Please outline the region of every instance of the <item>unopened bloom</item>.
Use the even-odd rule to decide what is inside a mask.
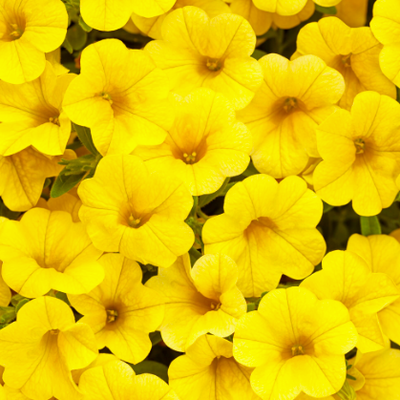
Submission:
[[[170,386],[177,394],[181,399],[202,400],[206,399],[211,400],[232,399],[261,400],[253,391],[249,382],[252,369],[238,363],[233,357],[232,349],[233,347],[232,342],[216,336],[208,335],[203,335],[192,345],[187,349],[186,354],[174,359],[171,364],[168,370]]]
[[[193,199],[186,187],[181,182],[171,179],[167,179],[161,174],[150,170],[141,159],[135,156],[127,155],[117,155],[104,157],[99,163],[93,178],[84,180],[79,187],[78,192],[83,204],[80,209],[79,216],[86,226],[88,234],[96,247],[107,252],[119,252],[126,257],[145,264],[151,264],[163,267],[168,267],[181,255],[187,252],[194,242],[194,235],[192,230],[184,221],[193,206]]]
[[[68,24],[68,15],[64,4],[59,0],[0,0],[0,57],[2,61],[0,65],[0,80],[14,84],[20,84],[38,78],[45,69],[46,61],[45,53],[51,52],[61,46],[66,36]]]
[[[44,209],[34,208],[23,215],[21,221],[7,221],[2,230],[0,238],[0,258],[3,262],[3,279],[13,290],[26,297],[37,297],[43,295],[53,289],[68,293],[76,294],[87,293],[100,283],[104,277],[104,272],[102,267],[97,261],[102,252],[93,246],[82,223],[73,223],[69,213],[60,211],[51,212]]]
[[[222,185],[226,177],[240,175],[250,163],[251,137],[244,124],[236,120],[235,112],[230,103],[223,95],[217,94],[209,89],[201,88],[184,98],[175,95],[171,100],[174,105],[176,116],[174,124],[168,133],[165,142],[158,146],[143,146],[136,149],[133,153],[146,161],[146,165],[171,177],[183,181],[193,196],[198,196],[216,192]]]
[[[146,45],[145,51],[149,53],[157,66],[166,72],[167,80],[171,82],[173,91],[184,96],[199,87],[207,87],[226,96],[232,103],[235,109],[241,109],[248,104],[261,84],[262,78],[261,69],[256,60],[250,56],[255,51],[256,37],[249,23],[242,17],[232,14],[222,14],[210,19],[205,11],[196,7],[184,7],[174,11],[166,17],[162,27],[162,40],[152,41]]]
[[[382,46],[373,35],[370,27],[351,28],[338,18],[334,17],[321,18],[318,22],[309,23],[301,29],[297,39],[297,51],[293,57],[310,54],[318,56],[329,66],[337,70],[343,75],[345,82],[345,91],[339,103],[340,106],[346,109],[350,109],[357,94],[363,91],[370,90],[396,98],[396,88],[382,72],[379,65],[379,56]]]
[[[27,397],[33,399],[48,399],[53,396],[60,400],[69,400],[79,398],[82,393],[72,379],[71,370],[83,368],[90,364],[97,356],[97,351],[94,335],[89,326],[75,321],[74,315],[70,307],[62,301],[55,298],[46,296],[30,301],[19,310],[17,320],[0,331],[0,364],[6,368],[3,377],[5,384],[14,389],[18,389]]]
[[[220,254],[202,256],[191,269],[189,255],[187,254],[178,259],[172,266],[166,269],[159,270],[158,276],[152,278],[145,284],[149,287],[156,290],[165,296],[165,317],[159,330],[165,343],[171,348],[178,351],[183,351],[199,337],[209,332],[217,336],[224,337],[228,336],[234,332],[238,318],[245,314],[247,308],[245,300],[237,285],[238,273],[236,265],[228,256]]]
[[[135,364],[146,358],[152,346],[148,333],[159,328],[164,316],[164,306],[163,297],[157,292],[142,285],[142,272],[140,266],[134,261],[129,260],[118,254],[106,254],[99,259],[99,263],[104,267],[105,277],[101,284],[87,294],[76,296],[68,295],[71,304],[83,317],[80,322],[88,324],[96,334],[97,347],[101,349],[107,347],[119,358],[131,363]]]
[[[390,277],[384,273],[373,273],[365,262],[356,254],[350,251],[335,251],[329,253],[322,261],[322,270],[313,274],[302,282],[300,286],[309,289],[320,299],[333,299],[341,302],[348,308],[351,320],[357,329],[358,335],[357,348],[363,352],[368,352],[380,350],[387,346],[388,342],[386,337],[382,333],[378,318],[378,313],[396,300],[400,298],[400,292]]]
[[[327,118],[317,129],[318,150],[323,160],[316,168],[314,172],[314,187],[317,194],[330,205],[337,206],[344,205],[352,201],[353,208],[358,215],[371,216],[379,214],[383,208],[389,207],[393,202],[399,190],[396,184],[396,179],[400,172],[400,106],[393,98],[373,92],[362,92],[356,96],[350,112],[343,109],[338,110]]]
[[[322,216],[322,203],[300,177],[288,177],[279,183],[269,175],[252,175],[243,181],[236,184],[229,190],[225,198],[224,214],[213,217],[207,220],[203,228],[203,237],[206,253],[215,253],[220,252],[228,255],[237,263],[239,270],[238,286],[246,297],[259,297],[264,291],[276,288],[283,273],[295,279],[303,279],[310,274],[323,257],[326,247],[324,239],[316,228]]]
[[[238,113],[238,119],[244,122],[249,129],[253,137],[253,148],[251,156],[254,164],[258,171],[279,178],[300,174],[306,167],[311,157],[318,158],[315,129],[319,124],[337,108],[336,104],[344,92],[344,81],[340,73],[326,65],[320,58],[311,55],[300,57],[292,62],[277,54],[263,56],[259,61],[264,73],[264,82],[251,103]]]
[[[30,146],[42,153],[49,156],[63,155],[71,133],[71,123],[67,116],[62,110],[62,103],[65,92],[75,75],[70,73],[57,76],[51,64],[47,62],[46,67],[42,75],[34,81],[16,86],[12,84],[0,81],[0,138],[0,155],[7,156],[14,154]]]
[[[73,122],[91,128],[94,144],[101,154],[122,153],[130,153],[138,144],[147,145],[153,145],[162,143],[173,121],[173,113],[167,101],[170,86],[165,74],[155,66],[148,54],[141,50],[130,50],[120,41],[116,39],[107,39],[90,45],[82,51],[81,62],[81,73],[71,84],[66,92],[63,105],[66,113]]]
[[[323,397],[339,392],[346,378],[346,364],[344,355],[354,347],[357,341],[357,332],[349,318],[349,314],[345,306],[339,302],[331,300],[318,300],[314,294],[305,288],[294,287],[287,289],[276,289],[266,294],[261,300],[258,310],[248,313],[239,320],[233,341],[233,353],[236,360],[249,367],[255,367],[250,378],[252,388],[263,400],[292,400],[302,392],[314,397]]]

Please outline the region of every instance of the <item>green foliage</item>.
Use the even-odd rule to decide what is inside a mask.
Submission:
[[[381,234],[382,232],[378,216],[366,217],[361,216],[360,218],[361,228],[361,232],[364,236],[375,235]]]
[[[335,15],[337,14],[337,10],[335,6],[330,7],[326,7],[320,6],[316,4],[315,7],[316,11],[317,11],[323,14]]]
[[[149,373],[157,376],[162,379],[166,382],[168,382],[168,367],[165,365],[158,362],[152,361],[143,361],[135,365],[131,365],[136,374],[141,375],[139,374]]]

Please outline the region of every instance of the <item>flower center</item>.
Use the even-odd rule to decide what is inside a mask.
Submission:
[[[304,355],[305,353],[302,345],[294,345],[296,346],[292,346],[291,350],[292,352],[292,356],[294,357],[300,355]]]
[[[110,105],[114,104],[113,103],[112,99],[109,93],[103,92],[102,92],[99,94],[104,100],[109,101]]]
[[[294,109],[298,107],[298,102],[296,98],[292,97],[288,97],[284,102],[283,104],[283,108],[286,113],[289,113]]]
[[[194,150],[190,155],[187,153],[183,153],[183,161],[187,163],[188,164],[192,164],[196,163],[196,158],[197,154]]]
[[[106,324],[107,323],[112,323],[116,321],[118,317],[118,311],[116,310],[106,310],[107,316]]]
[[[221,69],[222,67],[221,63],[219,59],[212,58],[208,58],[206,64],[207,68],[211,71],[217,71]]]
[[[350,54],[343,56],[342,57],[342,62],[344,66],[344,67],[348,68],[351,67],[351,58],[352,54],[350,52]]]
[[[58,330],[60,329],[53,329],[49,331],[51,335],[58,335],[60,331]]]
[[[354,142],[356,150],[356,154],[363,154],[365,150],[365,141],[361,138],[357,138],[359,139],[355,139]]]
[[[11,31],[9,35],[11,39],[12,40],[16,40],[20,38],[24,32],[24,30],[17,25],[19,24],[13,23],[15,24],[10,24],[11,28]]]
[[[130,215],[128,219],[128,225],[133,228],[137,228],[140,227],[141,222],[141,218],[136,218],[132,215]]]
[[[214,301],[212,301],[210,307],[212,308],[210,309],[216,311],[221,307],[221,303],[218,303]]]
[[[59,117],[50,117],[49,120],[49,122],[54,124],[60,126],[60,124]]]

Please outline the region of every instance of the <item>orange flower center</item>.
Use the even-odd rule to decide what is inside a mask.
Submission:
[[[110,309],[112,310],[106,310],[107,316],[106,324],[112,323],[116,321],[118,317],[118,311],[116,310]]]
[[[220,302],[218,303],[214,301],[212,301],[210,306],[211,308],[211,310],[216,311],[221,307],[221,303]]]
[[[351,67],[351,58],[352,54],[350,52],[350,54],[343,56],[342,57],[342,62],[344,66],[344,67],[348,68]]]
[[[183,153],[183,157],[184,161],[188,164],[194,164],[196,162],[196,158],[197,154],[196,152],[192,152],[190,155],[186,153]]]
[[[114,104],[113,103],[113,101],[110,94],[105,92],[102,92],[98,95],[104,99],[104,100],[109,101],[110,105]]]
[[[23,34],[24,32],[24,28],[19,26],[17,23],[12,23],[14,24],[10,24],[10,32],[9,34],[10,40],[16,40],[20,38]]]
[[[298,107],[298,102],[296,98],[292,97],[288,97],[284,102],[283,105],[283,109],[286,113],[290,113],[291,112]]]
[[[213,58],[208,58],[206,62],[206,64],[207,68],[211,71],[219,71],[222,67],[222,63],[219,59]]]
[[[303,355],[305,354],[304,349],[302,345],[295,345],[291,347],[292,356],[294,357],[299,355]]]
[[[140,227],[141,223],[141,218],[136,218],[132,215],[130,215],[128,219],[128,225],[133,228],[137,228]]]
[[[365,150],[365,141],[361,138],[359,138],[354,140],[354,144],[356,149],[356,154],[363,154]]]
[[[51,117],[49,118],[49,122],[54,124],[60,126],[60,124],[59,117],[57,116],[55,117]]]
[[[49,331],[51,335],[58,335],[60,331],[58,330],[60,329],[53,329]]]

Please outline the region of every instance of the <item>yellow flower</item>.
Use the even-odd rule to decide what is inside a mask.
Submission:
[[[202,256],[191,269],[189,255],[187,254],[178,259],[170,268],[159,270],[157,276],[150,279],[145,285],[165,295],[165,317],[159,330],[165,343],[171,348],[178,351],[184,351],[199,337],[209,332],[220,337],[230,336],[234,331],[238,318],[245,314],[247,307],[244,297],[236,285],[238,276],[237,266],[232,259],[225,255],[219,254]]]
[[[243,108],[248,104],[261,84],[262,78],[261,69],[256,60],[249,56],[255,51],[256,37],[249,23],[240,16],[232,14],[223,14],[210,19],[205,11],[196,7],[185,7],[174,11],[166,17],[162,27],[162,34],[163,40],[152,41],[146,45],[145,50],[151,55],[157,66],[166,72],[168,81],[171,82],[173,91],[184,96],[199,87],[207,87],[226,96],[232,103],[235,109]]]
[[[80,391],[73,381],[70,370],[84,368],[96,358],[97,354],[94,335],[89,326],[75,321],[73,313],[70,307],[62,301],[52,297],[41,297],[26,304],[18,311],[17,321],[0,330],[0,364],[6,368],[3,377],[6,385],[14,389],[20,389],[23,394],[29,398],[38,399],[48,399],[53,396],[60,400],[69,400],[79,398]]]
[[[112,31],[123,27],[128,21],[133,12],[143,17],[150,18],[166,13],[172,8],[176,0],[106,0],[99,2],[96,0],[81,0],[80,5],[80,9],[83,17],[86,23],[95,29],[103,31]]]
[[[346,109],[350,109],[357,94],[366,90],[370,90],[396,98],[396,87],[382,74],[379,64],[379,56],[382,46],[373,35],[370,27],[350,28],[338,18],[328,17],[307,25],[301,29],[297,39],[297,51],[293,57],[309,54],[317,55],[329,66],[339,71],[344,77],[346,89],[338,105]]]
[[[384,46],[384,47],[380,54],[380,65],[384,74],[396,85],[400,87],[400,3],[396,0],[378,0],[374,3],[373,14],[373,18],[371,22],[371,28],[374,35]]]
[[[63,42],[67,33],[68,15],[64,4],[59,0],[0,0],[0,57],[2,61],[0,65],[0,79],[13,84],[19,84],[33,80],[39,77],[45,68],[46,60],[45,54],[57,49]]]
[[[316,168],[314,172],[314,187],[318,195],[329,204],[335,206],[344,205],[352,201],[355,212],[360,215],[371,216],[379,214],[383,208],[389,207],[393,202],[399,190],[396,185],[396,179],[400,172],[400,105],[394,100],[386,96],[373,92],[362,92],[356,96],[350,112],[346,110],[338,110],[330,116],[317,128],[318,149],[323,160]]]
[[[351,27],[362,27],[366,25],[367,19],[368,4],[368,0],[345,0],[336,6],[337,12],[336,17],[340,18],[342,21]]]
[[[91,368],[84,372],[81,377],[79,386],[84,394],[83,400],[120,400],[125,399],[156,400],[180,400],[166,383],[156,376],[149,374],[136,375],[132,368],[128,365],[121,361],[117,361],[109,362],[104,365]]]
[[[177,0],[171,10],[167,13],[151,18],[146,18],[134,13],[131,17],[133,22],[140,30],[142,32],[154,39],[162,39],[162,33],[161,28],[166,16],[175,9],[182,8],[186,6],[194,6],[203,9],[207,14],[211,18],[223,13],[230,13],[231,11],[229,6],[222,0]]]
[[[164,304],[162,296],[153,290],[145,287],[141,284],[142,274],[140,266],[134,261],[129,260],[118,254],[106,254],[100,258],[99,262],[105,269],[105,278],[101,284],[87,294],[77,296],[69,295],[68,297],[73,307],[84,316],[80,321],[89,325],[96,335],[97,345],[99,349],[107,347],[119,358],[134,364],[144,360],[151,350],[152,344],[148,334],[159,328],[164,316]]]
[[[249,367],[255,367],[250,379],[251,385],[255,392],[265,400],[292,400],[302,392],[314,397],[323,397],[339,392],[346,378],[346,366],[344,354],[351,350],[357,342],[357,332],[350,320],[348,311],[340,302],[329,300],[318,300],[313,293],[304,288],[293,287],[286,290],[282,289],[273,290],[262,298],[258,310],[248,313],[239,320],[233,342],[233,354],[237,361]]]
[[[292,16],[301,12],[307,5],[307,0],[252,0],[255,6],[260,10],[265,11],[271,13],[275,13],[282,16]],[[342,0],[314,0],[315,3],[324,7],[334,6]]]
[[[3,279],[15,291],[26,297],[38,297],[53,289],[67,293],[76,294],[87,293],[100,283],[104,277],[103,267],[96,261],[102,253],[93,246],[82,223],[73,223],[69,213],[60,211],[51,212],[44,209],[34,208],[23,215],[21,221],[7,221],[1,233],[0,258],[3,262]]]
[[[194,233],[184,221],[193,206],[193,199],[182,183],[175,180],[166,179],[162,174],[155,173],[146,167],[143,161],[136,156],[124,155],[117,155],[104,157],[98,165],[94,178],[85,180],[80,184],[78,192],[83,204],[80,209],[79,214],[80,219],[85,223],[87,231],[95,246],[107,252],[119,252],[126,257],[144,264],[151,264],[162,267],[168,267],[181,255],[187,252],[194,242]]]
[[[320,157],[317,150],[315,128],[338,107],[334,106],[341,97],[344,90],[344,82],[340,73],[329,67],[318,57],[310,55],[291,61],[277,54],[271,54],[261,58],[259,62],[264,72],[264,82],[251,103],[243,110],[238,113],[238,119],[246,124],[253,136],[253,148],[251,156],[255,166],[261,173],[269,174],[276,178],[280,178],[301,173],[307,165],[310,157]]]
[[[265,175],[254,175],[234,185],[226,195],[224,207],[225,213],[207,220],[203,228],[203,237],[206,253],[215,253],[220,252],[226,254],[236,261],[239,269],[238,286],[246,297],[259,297],[264,291],[276,288],[283,273],[295,279],[303,279],[313,272],[314,266],[320,262],[326,250],[325,240],[315,227],[322,217],[322,203],[300,177],[288,177],[278,184],[272,177]]]
[[[384,273],[372,273],[368,265],[356,254],[350,251],[335,251],[329,253],[322,261],[322,270],[315,273],[302,282],[300,286],[309,289],[320,299],[331,299],[340,301],[348,308],[351,320],[354,324],[358,332],[357,348],[363,352],[368,352],[380,350],[388,344],[387,338],[382,333],[377,314],[400,297],[400,291],[388,275]]]
[[[350,237],[347,248],[362,258],[368,266],[370,271],[379,274],[386,274],[390,277],[397,287],[400,293],[400,244],[392,237],[385,235],[373,235],[366,237],[355,234]],[[383,333],[389,337],[393,341],[400,344],[400,299],[398,299],[378,313],[379,320],[382,327]]]
[[[4,306],[5,307],[9,305],[12,296],[11,295],[11,291],[7,284],[5,282],[2,276],[2,263],[0,260],[0,306]]]
[[[47,61],[45,70],[39,78],[31,82],[16,86],[12,84],[0,81],[0,137],[0,155],[7,156],[14,154],[32,145],[38,151],[50,156],[63,155],[71,132],[71,122],[61,108],[62,102],[66,89],[75,75],[67,74],[57,76],[51,64]]]
[[[223,399],[252,400],[261,400],[252,390],[249,380],[252,369],[239,364],[233,357],[232,350],[232,343],[225,339],[215,336],[207,335],[203,335],[191,346],[187,349],[186,354],[179,357],[172,361],[168,372],[170,385],[181,399],[200,400],[219,400]]]
[[[81,73],[70,85],[65,95],[64,102],[64,110],[73,122],[91,128],[94,144],[101,154],[122,153],[130,153],[138,144],[147,145],[154,145],[162,143],[166,135],[166,130],[171,127],[173,120],[172,110],[167,101],[170,86],[164,73],[155,67],[148,54],[140,50],[130,50],[120,41],[116,39],[107,39],[88,46],[82,53],[81,64]]]
[[[82,202],[77,194],[76,190],[75,188],[70,191],[57,198],[50,198],[45,204],[43,208],[47,208],[52,211],[65,211],[71,214],[73,222],[80,222],[79,215],[78,215]]]
[[[72,150],[68,150],[61,156],[54,157],[44,155],[36,151],[31,147],[7,157],[0,156],[0,195],[8,208],[14,211],[25,211],[35,206],[38,202],[40,198],[46,178],[57,176],[64,167],[58,164],[62,159],[72,159],[77,157]]]
[[[167,138],[163,144],[156,147],[140,147],[133,153],[143,159],[149,167],[167,175],[183,181],[192,195],[197,196],[216,192],[222,185],[226,177],[231,177],[241,174],[249,164],[251,147],[251,137],[244,125],[236,120],[235,112],[230,103],[225,97],[203,87],[184,98],[176,95],[172,98],[175,109],[176,117],[174,125],[168,133]]]

